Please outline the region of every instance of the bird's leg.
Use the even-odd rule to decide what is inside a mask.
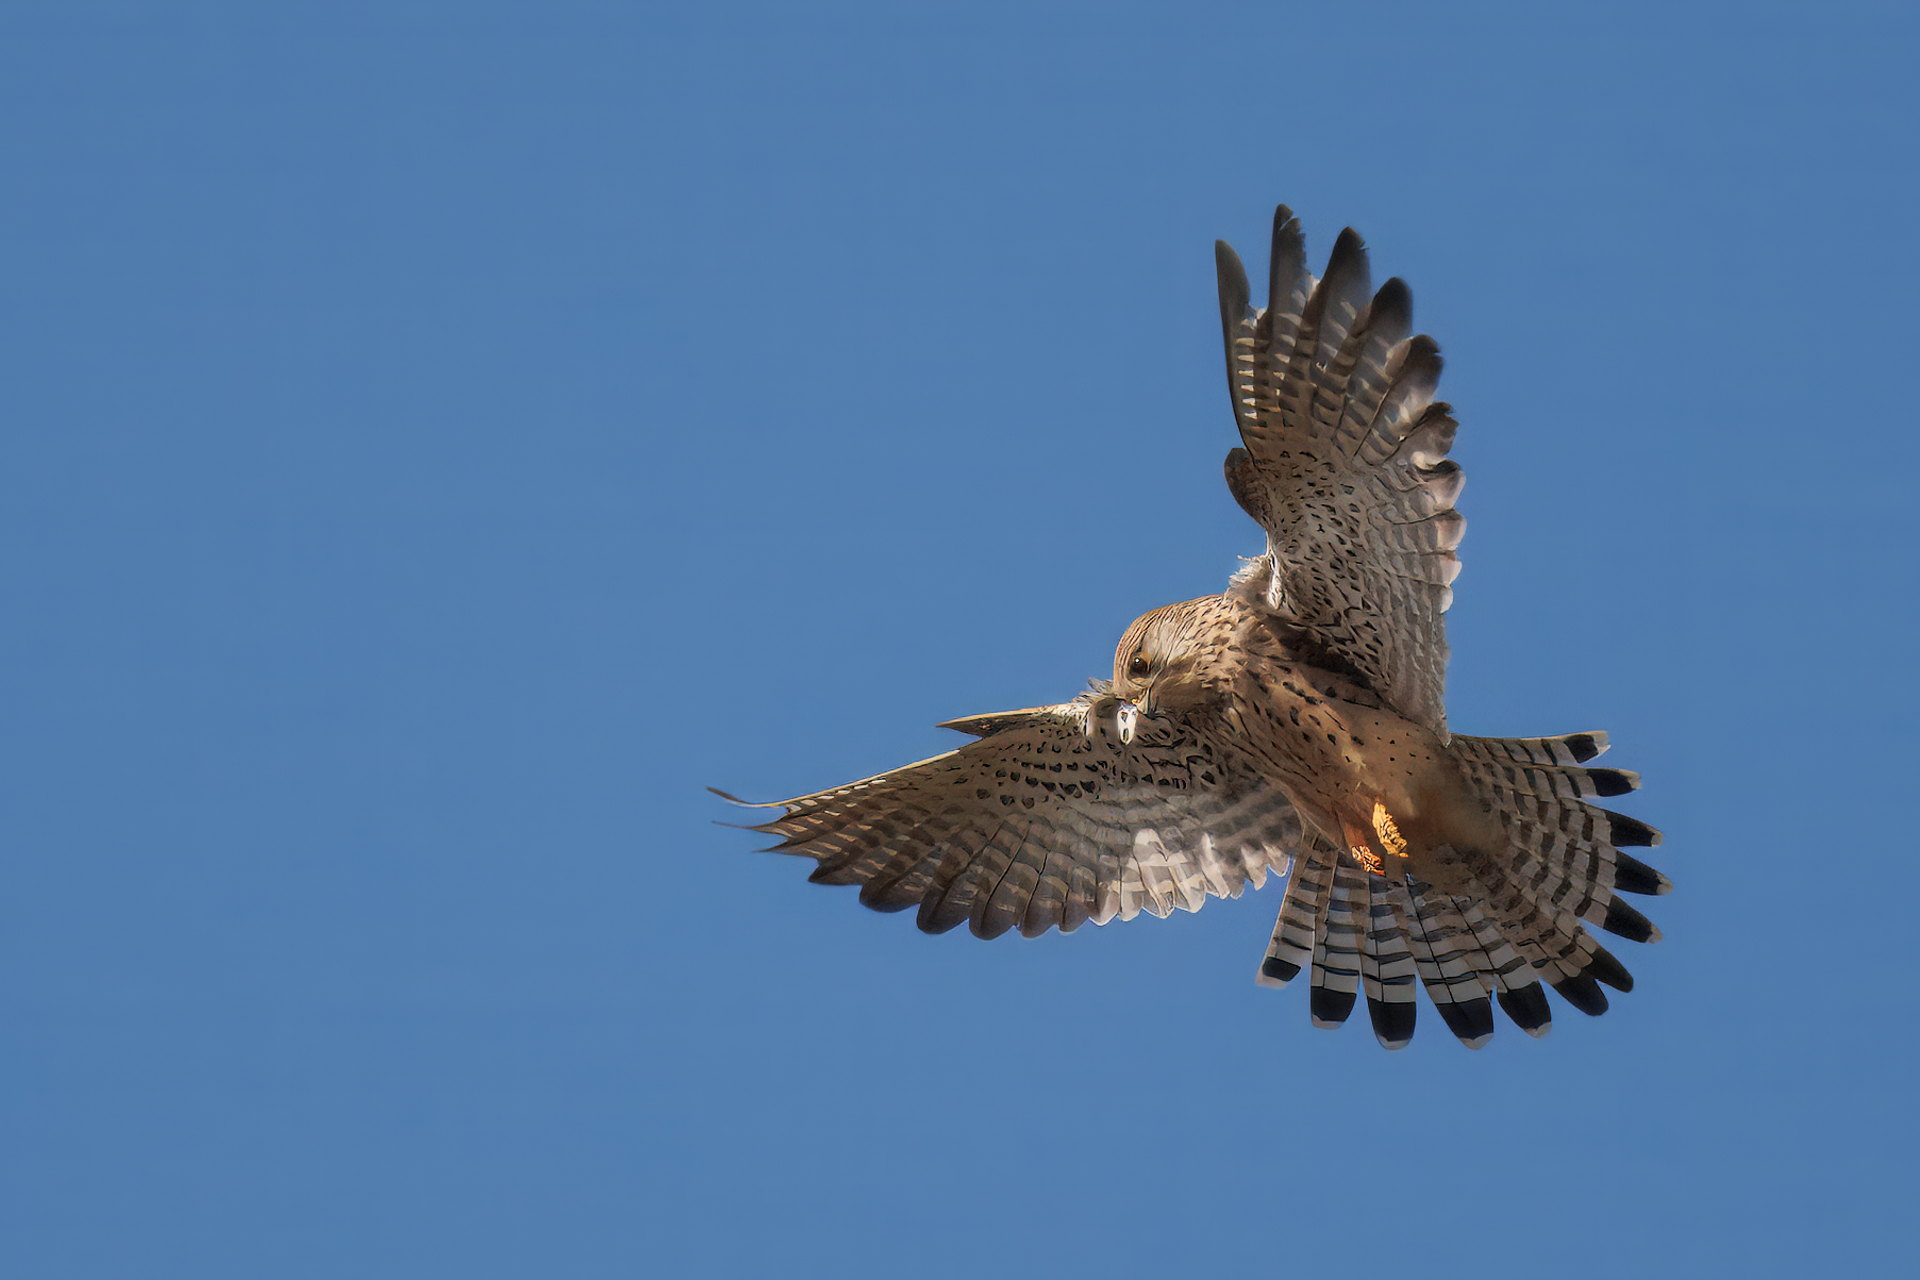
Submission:
[[[1134,739],[1140,712],[1137,706],[1129,701],[1112,697],[1098,699],[1089,709],[1083,727],[1083,732],[1088,739],[1093,739],[1110,716],[1117,736],[1122,743],[1131,743]]]

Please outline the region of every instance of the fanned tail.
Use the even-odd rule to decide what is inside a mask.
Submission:
[[[1558,737],[1495,739],[1455,735],[1448,746],[1473,792],[1498,815],[1510,839],[1505,849],[1469,851],[1464,862],[1486,896],[1477,911],[1488,932],[1524,961],[1529,973],[1585,1014],[1599,1015],[1609,1007],[1603,986],[1629,992],[1634,984],[1628,970],[1581,925],[1585,924],[1637,942],[1659,941],[1660,933],[1622,894],[1666,894],[1671,882],[1621,849],[1659,844],[1659,833],[1640,821],[1586,802],[1638,789],[1639,776],[1629,771],[1585,766],[1608,747],[1604,733],[1584,733]],[[1532,1034],[1543,1034],[1551,1021],[1544,1002],[1509,982],[1499,994],[1502,1007]]]
[[[1604,733],[1495,740],[1457,735],[1449,743],[1470,789],[1498,815],[1509,841],[1504,848],[1460,853],[1468,884],[1445,893],[1412,877],[1370,874],[1345,853],[1316,838],[1296,857],[1259,981],[1282,987],[1305,970],[1311,974],[1310,1009],[1315,1026],[1332,1027],[1344,1023],[1363,994],[1377,1040],[1391,1050],[1408,1044],[1415,1026],[1416,987],[1424,987],[1447,1029],[1468,1048],[1481,1048],[1494,1034],[1496,1003],[1517,1026],[1536,1038],[1551,1029],[1552,1014],[1545,987],[1590,1016],[1607,1010],[1606,988],[1630,991],[1632,976],[1582,925],[1641,942],[1659,941],[1660,933],[1622,895],[1666,893],[1672,887],[1665,877],[1621,849],[1658,844],[1660,835],[1644,823],[1587,802],[1636,789],[1639,777],[1628,771],[1585,766],[1607,746]]]

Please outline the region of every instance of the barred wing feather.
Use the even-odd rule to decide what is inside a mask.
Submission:
[[[951,752],[845,786],[760,807],[784,809],[782,815],[752,828],[781,838],[775,850],[814,858],[813,882],[860,885],[863,904],[887,912],[917,907],[919,928],[940,933],[966,922],[976,936],[992,938],[1016,928],[1028,936],[1148,913],[1159,916],[1262,886],[1270,869],[1284,871],[1303,834],[1300,820],[1282,792],[1252,775],[1230,769],[1202,742],[1165,717],[1142,717],[1124,740],[1115,715],[1116,700],[1095,691],[1063,704],[961,719],[947,724],[978,739]]]
[[[1442,615],[1450,602],[1464,520],[1453,507],[1462,482],[1460,468],[1446,457],[1456,426],[1447,405],[1433,399],[1442,363],[1432,339],[1412,333],[1411,293],[1395,278],[1372,294],[1366,249],[1351,228],[1339,236],[1323,279],[1307,273],[1299,221],[1283,205],[1275,214],[1267,306],[1254,311],[1244,269],[1229,245],[1216,245],[1229,388],[1244,447],[1228,454],[1226,479],[1238,503],[1267,530],[1268,550],[1235,580],[1236,589],[1304,627],[1361,674],[1399,712],[1446,737],[1443,691],[1447,650]]]

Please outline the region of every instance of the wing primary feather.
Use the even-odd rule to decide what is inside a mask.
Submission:
[[[1270,246],[1267,313],[1271,316],[1298,315],[1298,307],[1303,306],[1307,295],[1306,249],[1300,221],[1286,204],[1281,204],[1275,209]]]
[[[1368,328],[1372,334],[1385,337],[1391,346],[1396,344],[1411,334],[1413,321],[1413,306],[1410,288],[1402,278],[1395,276],[1384,282],[1374,296],[1368,309]]]
[[[1346,339],[1358,322],[1371,294],[1370,263],[1364,241],[1357,231],[1350,227],[1342,230],[1333,247],[1325,274],[1316,287],[1314,299],[1316,349],[1310,354],[1315,363],[1323,368],[1331,368]]]
[[[1248,320],[1250,316],[1250,290],[1244,267],[1234,250],[1225,241],[1217,241],[1215,246],[1218,289],[1228,390],[1236,420],[1244,435],[1253,419],[1256,410],[1247,402],[1252,393],[1248,372],[1240,367],[1242,359],[1252,355],[1242,347],[1251,346]]]
[[[1232,344],[1239,335],[1250,309],[1251,293],[1244,266],[1236,251],[1224,239],[1215,243],[1216,269],[1223,333],[1229,349],[1228,358],[1232,359]]]
[[[1451,601],[1461,520],[1451,509],[1461,472],[1442,456],[1453,425],[1443,409],[1431,412],[1440,366],[1436,345],[1425,335],[1412,335],[1412,293],[1398,276],[1373,289],[1367,244],[1351,227],[1339,233],[1320,281],[1309,273],[1298,219],[1284,205],[1276,210],[1268,267],[1268,301],[1248,328],[1240,302],[1244,268],[1221,249],[1227,364],[1244,455],[1231,455],[1226,468],[1229,491],[1267,533],[1266,553],[1234,578],[1228,590],[1259,608],[1308,627],[1366,675],[1369,685],[1400,713],[1446,739],[1443,695],[1446,648],[1443,614]]]
[[[970,918],[970,928],[976,937],[989,940],[1001,936],[1021,921],[1039,881],[1039,867],[1030,860],[1032,824],[1023,820],[1020,824],[1019,844],[1013,849],[993,886],[976,898]],[[1034,855],[1044,859],[1044,850],[1035,850]]]
[[[916,923],[921,931],[934,934],[947,932],[967,920],[971,910],[973,884],[981,870],[988,862],[988,855],[998,838],[1003,822],[998,824],[977,849],[957,840],[949,845],[936,868],[921,903]]]

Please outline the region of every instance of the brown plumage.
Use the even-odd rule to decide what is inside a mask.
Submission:
[[[1637,787],[1637,774],[1585,765],[1607,745],[1604,733],[1502,740],[1450,735],[1444,709],[1445,623],[1464,520],[1454,508],[1462,473],[1446,456],[1456,427],[1448,406],[1433,399],[1441,364],[1433,341],[1411,333],[1411,295],[1397,279],[1372,292],[1364,246],[1352,230],[1341,233],[1323,279],[1308,275],[1298,223],[1284,206],[1275,216],[1268,305],[1256,312],[1238,258],[1222,243],[1217,255],[1229,385],[1242,442],[1226,459],[1229,491],[1267,533],[1267,551],[1236,575],[1223,594],[1154,609],[1129,626],[1116,651],[1112,678],[1070,702],[949,722],[977,740],[937,758],[772,806],[783,813],[756,828],[781,837],[778,849],[815,859],[814,881],[861,886],[861,902],[881,910],[917,909],[921,929],[1028,934],[1201,905],[1285,871],[1288,885],[1259,979],[1274,986],[1311,972],[1310,1010],[1317,1025],[1339,1025],[1363,997],[1378,1040],[1397,1049],[1413,1035],[1416,985],[1424,986],[1451,1033],[1473,1048],[1492,1035],[1494,1002],[1530,1034],[1544,1034],[1552,1018],[1542,983],[1589,1015],[1608,1007],[1602,985],[1628,991],[1632,978],[1584,926],[1645,942],[1660,935],[1620,894],[1667,892],[1666,879],[1621,850],[1659,842],[1651,827],[1588,802]]]

